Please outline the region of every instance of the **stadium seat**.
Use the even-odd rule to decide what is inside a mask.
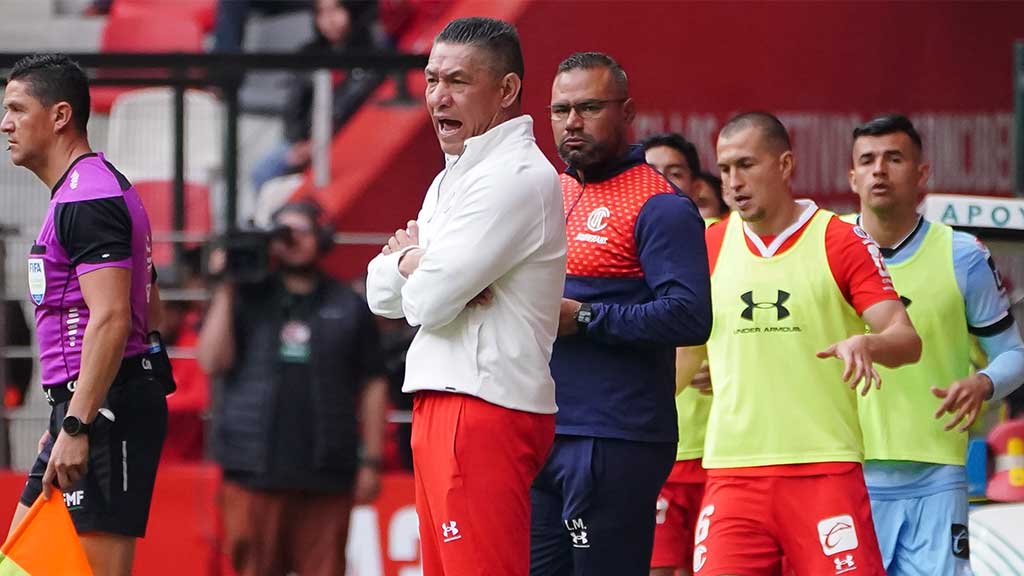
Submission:
[[[186,17],[170,18],[160,18],[149,16],[111,16],[107,21],[101,40],[101,52],[165,53],[170,52],[201,52],[203,48],[203,36],[199,26],[196,22]],[[108,113],[118,96],[130,90],[130,88],[117,86],[96,86],[91,89],[92,109],[100,113]],[[151,70],[122,70],[100,70],[98,77],[115,75],[120,76],[152,76],[155,72]]]
[[[1024,502],[1024,417],[1002,422],[993,429],[987,439],[993,464],[993,472],[987,488],[987,497],[991,500],[1001,502]]]
[[[304,174],[291,174],[270,180],[260,189],[253,219],[254,224],[259,227],[267,228],[271,227],[271,219],[274,213],[291,199],[294,194],[302,185],[305,178]]]
[[[217,7],[217,0],[114,0],[111,9],[110,15],[115,18],[136,17],[146,17],[160,19],[170,18],[175,19],[181,18],[193,20],[204,33],[212,30],[215,23]]]
[[[244,51],[249,52],[295,53],[303,46],[314,39],[313,15],[310,10],[288,12],[271,16],[263,16],[250,18],[246,28]],[[261,70],[250,72],[247,76],[239,95],[241,107],[246,112],[260,114],[281,114],[286,106],[288,94],[294,80],[294,72],[283,70]]]
[[[140,181],[134,183],[148,214],[152,231],[157,240],[153,244],[153,262],[158,267],[169,266],[173,261],[173,243],[159,241],[159,236],[173,231],[173,183],[169,181]],[[208,234],[211,228],[211,212],[208,186],[199,184],[187,183],[185,190],[185,221],[184,232],[195,234]]]
[[[131,181],[170,181],[174,179],[173,90],[169,88],[150,88],[127,92],[118,97],[111,110],[106,155]],[[189,89],[185,94],[185,179],[190,182],[208,184],[221,167],[224,111],[221,104],[211,93]]]

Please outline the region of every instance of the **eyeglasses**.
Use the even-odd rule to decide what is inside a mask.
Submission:
[[[588,120],[596,118],[601,114],[608,104],[625,102],[629,98],[621,98],[617,99],[595,100],[586,100],[572,104],[568,103],[560,103],[547,106],[552,120],[566,120],[569,116],[571,111],[575,110],[576,114],[582,118]]]

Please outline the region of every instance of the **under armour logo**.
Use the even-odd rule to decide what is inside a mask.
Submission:
[[[749,321],[753,321],[753,312],[755,308],[765,309],[770,308],[775,308],[777,312],[777,320],[781,320],[791,315],[789,311],[783,304],[790,298],[790,293],[781,290],[777,290],[777,298],[775,302],[754,302],[752,291],[745,292],[740,297],[741,301],[747,305],[741,313],[741,317]]]
[[[841,574],[855,570],[856,570],[856,567],[853,555],[848,554],[843,558],[838,557],[833,559],[835,567],[835,574]]]
[[[590,548],[587,529],[588,530],[582,518],[574,518],[576,519],[565,520],[564,523],[571,536],[574,548]]]
[[[443,535],[443,542],[448,543],[462,538],[460,531],[457,527],[457,523],[453,521],[441,524]]]

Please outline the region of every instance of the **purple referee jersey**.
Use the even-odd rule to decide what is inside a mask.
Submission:
[[[30,298],[34,304],[43,386],[55,386],[78,378],[83,337],[89,321],[89,311],[84,300],[79,280],[85,274],[106,267],[119,267],[131,270],[131,327],[123,357],[137,356],[145,351],[148,328],[148,302],[152,279],[151,234],[148,217],[138,194],[130,182],[98,153],[78,157],[54,187],[47,214],[28,260]]]

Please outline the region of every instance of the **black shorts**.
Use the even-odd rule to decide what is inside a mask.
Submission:
[[[138,537],[145,535],[156,474],[167,426],[167,404],[162,386],[149,378],[137,376],[122,377],[119,373],[89,431],[89,456],[87,474],[71,487],[62,489],[67,506],[78,533],[99,532]],[[49,421],[50,440],[46,443],[31,470],[20,501],[30,507],[42,491],[42,480],[55,439],[65,416],[69,400],[65,399],[53,404]]]

